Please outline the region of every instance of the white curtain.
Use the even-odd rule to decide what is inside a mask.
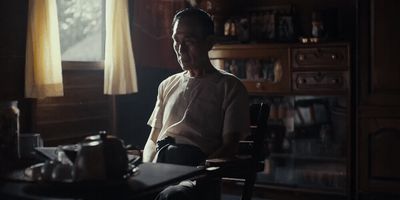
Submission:
[[[63,86],[61,62],[60,44],[57,13],[56,0],[29,0],[29,8],[27,34],[26,54],[25,73],[25,96],[29,98],[42,98],[52,96],[63,96]]]
[[[117,94],[125,94],[137,92],[137,81],[135,64],[132,47],[129,24],[128,5],[128,0],[106,0],[106,39],[105,43],[104,82],[104,93],[112,95]]]

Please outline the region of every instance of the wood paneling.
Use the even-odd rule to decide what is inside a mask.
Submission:
[[[9,100],[22,98],[24,93],[24,77],[25,55],[26,36],[28,1],[1,1],[0,4],[0,74],[0,100]]]
[[[372,34],[371,43],[372,47],[371,52],[371,85],[371,93],[377,95],[389,95],[398,100],[400,99],[400,63],[398,55],[400,44],[400,19],[399,15],[400,1],[396,0],[372,0],[371,27]]]
[[[171,37],[172,31],[172,19],[174,14],[185,6],[185,1],[183,0],[166,1],[152,0],[137,0],[133,1],[134,6],[132,21],[133,38],[132,39],[136,62],[138,66],[169,68],[179,68],[172,46],[172,41]]]
[[[398,36],[400,33],[400,18],[397,16],[400,9],[400,1],[394,0],[358,0],[358,14],[359,18],[358,25],[358,49],[357,54],[358,70],[357,74],[359,78],[358,87],[360,89],[358,101],[357,114],[358,125],[357,144],[357,148],[358,163],[357,170],[359,171],[357,193],[364,199],[367,195],[380,196],[380,199],[392,199],[385,196],[389,194],[395,194],[400,195],[400,162],[398,156],[400,149],[400,62],[398,54],[400,47],[400,39]]]
[[[400,185],[400,161],[398,158],[398,154],[400,151],[400,118],[364,118],[361,120],[360,137],[360,179],[360,192],[381,192],[400,193],[397,189]]]
[[[103,95],[103,70],[63,70],[64,86],[64,97],[57,97],[41,99],[36,102],[34,120],[37,132],[41,133],[46,145],[54,145],[66,143],[77,142],[83,137],[92,134],[96,134],[99,130],[113,131],[113,112],[112,97]]]
[[[359,25],[360,29],[360,39],[359,52],[360,58],[359,62],[361,82],[361,104],[366,105],[378,105],[383,106],[400,105],[400,61],[398,57],[398,52],[400,45],[400,25],[400,19],[397,14],[400,8],[400,1],[394,0],[370,0],[368,1],[360,1],[360,21]]]

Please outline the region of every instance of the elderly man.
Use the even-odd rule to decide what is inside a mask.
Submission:
[[[248,96],[245,88],[238,78],[233,75],[217,69],[211,63],[208,56],[208,51],[212,48],[214,39],[214,27],[210,16],[202,10],[193,8],[188,8],[179,12],[174,16],[172,37],[174,50],[178,61],[183,71],[167,78],[159,85],[157,101],[153,112],[148,122],[152,129],[144,149],[143,162],[160,162],[195,166],[203,164],[206,159],[213,158],[232,157],[237,150],[238,140],[249,133]],[[200,183],[187,181],[178,185],[169,187],[158,196],[159,199],[189,199],[200,196],[195,193],[201,191]],[[210,187],[206,187],[208,191],[209,194]],[[216,184],[210,184],[217,188]]]

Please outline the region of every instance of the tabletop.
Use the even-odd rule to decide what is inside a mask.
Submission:
[[[110,181],[72,182],[74,183],[56,182],[38,182],[18,180],[3,179],[0,183],[0,197],[24,199],[46,199],[50,200],[61,199],[67,200],[74,199],[115,199],[116,197],[119,199],[142,199],[147,195],[149,195],[159,191],[169,185],[177,183],[184,180],[191,179],[204,175],[206,171],[204,167],[194,167],[161,163],[143,163],[138,166],[139,170],[137,174],[131,177],[126,180]]]

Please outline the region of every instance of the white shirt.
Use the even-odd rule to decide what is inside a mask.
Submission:
[[[187,71],[170,76],[159,85],[157,101],[153,112],[147,124],[152,127],[161,129],[158,140],[162,139],[168,136],[174,137],[177,143],[186,144],[190,144],[199,147],[202,151],[208,155],[217,150],[222,144],[222,138],[223,134],[240,133],[242,138],[249,133],[249,124],[248,95],[246,90],[241,81],[231,74],[221,71],[198,78],[190,77]]]

